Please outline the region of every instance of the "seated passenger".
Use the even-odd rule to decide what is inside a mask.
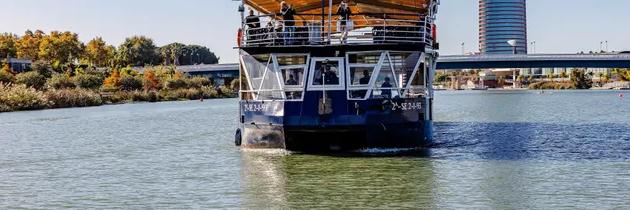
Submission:
[[[365,85],[369,84],[370,80],[370,75],[368,71],[369,70],[364,70],[363,72],[363,76],[364,77],[360,78],[359,83],[361,85]]]
[[[381,95],[390,98],[392,95],[392,91],[388,88],[392,88],[393,87],[391,83],[390,82],[390,78],[388,77],[386,77],[384,82],[381,86],[381,88],[385,88],[381,90]]]
[[[286,85],[298,85],[298,82],[295,80],[293,75],[289,75],[289,79],[286,81]]]

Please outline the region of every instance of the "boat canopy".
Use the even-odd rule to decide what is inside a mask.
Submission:
[[[387,18],[403,20],[404,19],[415,20],[427,14],[432,0],[348,0],[348,4],[352,10],[354,20],[364,20],[376,18]],[[328,18],[329,6],[330,0],[285,0],[285,2],[293,7],[297,13],[296,18],[304,20],[319,20]],[[283,0],[244,0],[245,4],[255,10],[268,15],[272,15],[280,13],[280,3]],[[333,0],[333,13],[335,13],[342,0]],[[325,15],[321,14],[323,8]]]

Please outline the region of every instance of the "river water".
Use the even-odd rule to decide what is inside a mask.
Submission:
[[[486,91],[482,92],[437,92],[435,103],[435,145],[422,151],[365,150],[350,154],[318,155],[295,154],[279,150],[241,150],[233,145],[233,135],[237,118],[237,100],[215,100],[145,104],[130,104],[85,108],[6,113],[0,114],[0,209],[55,209],[59,208],[154,209],[220,208],[224,209],[333,208],[348,208],[501,209],[589,209],[630,208],[630,98],[621,99],[618,91],[523,92]]]

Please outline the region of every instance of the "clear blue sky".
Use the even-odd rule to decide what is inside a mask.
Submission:
[[[220,56],[222,63],[236,62],[235,37],[239,16],[236,11],[238,3],[230,0],[81,0],[0,0],[1,9],[0,16],[0,32],[9,32],[21,34],[28,29],[41,29],[47,32],[51,30],[68,30],[79,33],[81,40],[86,41],[100,35],[109,43],[118,45],[127,37],[134,35],[145,35],[154,39],[157,45],[178,42],[205,45]],[[610,50],[630,50],[630,1],[626,0],[528,0],[528,24],[529,40],[537,42],[537,53],[555,53],[599,50],[599,41],[609,40]],[[478,45],[478,0],[442,0],[438,20],[442,54],[461,54],[461,43],[466,42],[466,51],[478,51]]]

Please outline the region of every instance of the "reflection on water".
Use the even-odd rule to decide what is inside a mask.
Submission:
[[[180,102],[149,104],[132,104],[74,109],[64,109],[0,114],[0,209],[29,209],[84,208],[163,209],[167,208],[202,209],[214,208],[227,209],[349,208],[500,209],[595,209],[630,209],[630,100],[620,100],[614,91],[589,91],[557,92],[541,95],[530,92],[488,92],[439,92],[435,102],[435,144],[430,148],[419,150],[382,150],[368,149],[346,154],[328,154],[312,155],[292,153],[280,150],[241,150],[233,145],[233,136],[237,121],[237,102],[233,100],[210,100],[203,102]]]
[[[436,208],[435,180],[432,162],[427,158],[384,157],[364,156],[360,154],[335,156],[287,155],[283,154],[271,155],[248,151],[243,153],[243,159],[244,163],[242,171],[247,201],[246,206],[252,208],[264,206],[269,207],[300,208],[321,208],[325,207],[348,208],[411,208],[421,206],[429,208]]]

